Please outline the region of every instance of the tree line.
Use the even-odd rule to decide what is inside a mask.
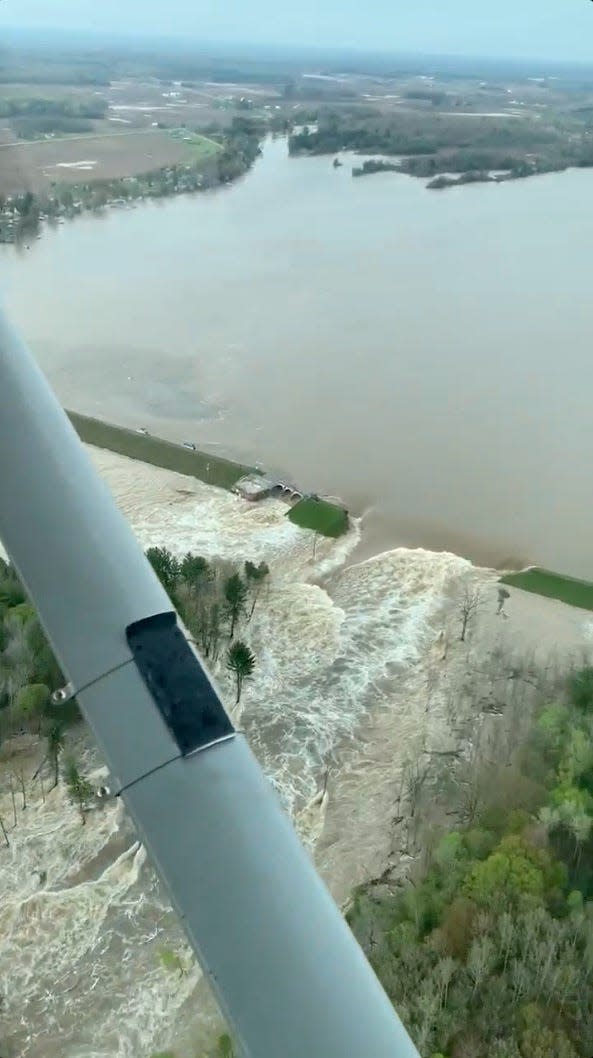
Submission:
[[[107,101],[100,97],[78,97],[50,98],[35,96],[7,97],[0,99],[0,117],[8,120],[16,136],[22,139],[34,139],[57,132],[62,133],[79,134],[93,131],[95,120],[105,117],[108,106]]]
[[[482,118],[477,114],[471,124],[431,110],[385,114],[368,108],[353,107],[349,110],[318,109],[315,129],[307,126],[289,136],[289,149],[292,154],[334,154],[346,150],[362,153],[402,156],[398,170],[419,177],[435,177],[444,173],[474,173],[485,179],[491,170],[508,171],[515,179],[537,173],[563,169],[570,165],[585,167],[593,164],[590,129],[584,117],[578,125],[546,124],[525,119]],[[358,176],[382,170],[373,164],[357,168],[353,173]],[[434,187],[446,186],[439,181]]]
[[[41,116],[48,117],[91,118],[98,119],[104,117],[107,111],[108,105],[106,100],[100,97],[78,97],[63,98],[29,97],[25,96],[15,97],[6,96],[0,100],[0,117],[26,117]]]
[[[251,678],[255,667],[255,656],[244,639],[236,639],[234,635],[240,626],[246,632],[264,588],[269,581],[269,568],[265,562],[257,564],[246,561],[241,572],[221,561],[209,562],[204,558],[189,552],[180,560],[164,547],[151,547],[145,554],[204,658],[214,665],[218,663],[224,651],[225,668],[231,673],[235,684],[235,703],[239,704],[245,681]]]
[[[65,784],[71,800],[79,810],[82,824],[95,798],[95,792],[68,747],[68,729],[81,720],[81,716],[75,698],[65,703],[57,700],[54,693],[65,684],[65,680],[36,614],[13,567],[0,558],[0,745],[19,734],[28,733],[38,739],[41,750],[39,764],[31,780],[40,783],[43,798],[62,780]],[[269,569],[265,561],[258,564],[246,561],[239,571],[229,563],[210,561],[188,552],[181,560],[164,547],[154,547],[147,550],[148,559],[175,606],[192,639],[209,663],[227,673],[233,684],[235,705],[239,705],[246,681],[252,679],[257,658],[247,640],[250,622],[269,582]],[[18,768],[10,771],[9,782],[12,793],[13,821],[0,819],[0,829],[5,845],[9,844],[8,826],[17,826],[17,793],[20,788],[23,810],[26,806],[27,793],[25,775]]]
[[[472,799],[465,825],[444,833],[431,852],[427,871],[397,892],[385,877],[358,890],[348,919],[423,1058],[589,1058],[593,1052],[593,668],[586,666],[569,676],[561,693],[538,705],[528,735],[514,753],[513,762],[493,762],[484,797]]]
[[[22,731],[36,736],[43,747],[41,760],[32,779],[39,782],[43,799],[63,778],[71,799],[79,808],[82,823],[95,795],[91,785],[81,774],[73,755],[65,753],[67,728],[81,718],[76,701],[57,704],[52,694],[65,684],[64,678],[36,614],[13,567],[0,559],[0,745]],[[5,845],[9,846],[8,826],[17,827],[17,794],[21,799],[21,811],[27,808],[27,784],[24,771],[15,765],[8,777],[12,806],[12,823],[0,818],[0,829]]]

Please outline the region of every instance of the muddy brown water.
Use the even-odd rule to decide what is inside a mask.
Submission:
[[[593,238],[592,173],[578,170],[499,185],[468,186],[439,193],[426,191],[423,181],[389,173],[353,180],[350,157],[336,170],[330,158],[288,159],[285,140],[268,143],[253,172],[233,186],[209,193],[83,217],[50,230],[26,249],[0,248],[0,294],[11,316],[28,339],[64,402],[76,409],[269,465],[304,487],[341,496],[353,510],[367,513],[361,555],[399,544],[451,549],[482,563],[530,561],[593,578],[591,546],[593,417],[591,413],[593,312],[588,265]]]

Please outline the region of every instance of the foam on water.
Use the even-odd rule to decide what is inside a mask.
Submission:
[[[184,948],[177,922],[160,895],[153,873],[145,865],[145,852],[136,842],[119,802],[108,803],[88,815],[85,827],[60,787],[46,795],[44,804],[39,784],[28,782],[28,804],[24,811],[17,793],[17,827],[12,829],[12,800],[5,780],[0,798],[0,811],[9,831],[10,849],[2,849],[0,876],[0,992],[5,998],[6,1031],[10,1055],[85,1058],[129,1058],[146,1053],[146,1044],[168,1029],[169,1036],[175,1032],[175,1011],[195,986],[197,970],[173,986],[170,976],[159,964],[158,950],[163,947]],[[23,767],[29,779],[37,763],[37,758],[23,758]]]
[[[194,481],[106,453],[93,453],[143,545],[165,544],[180,554],[187,550],[234,560],[267,560],[272,570],[270,585],[244,634],[258,656],[254,678],[245,688],[239,722],[311,849],[322,831],[328,796],[320,794],[328,767],[335,775],[366,714],[388,693],[389,681],[414,666],[435,634],[431,622],[451,579],[463,574],[470,565],[454,556],[399,549],[349,567],[344,564],[360,539],[361,524],[338,542],[314,538],[287,520],[285,506],[275,500],[252,506]],[[14,1053],[25,1058],[139,1058],[170,1044],[200,1021],[201,1011],[196,992],[200,974],[191,961],[177,923],[118,803],[111,802],[90,813],[84,828],[60,786],[42,802],[38,787],[32,786],[30,807],[18,813],[18,828],[9,831],[11,847],[0,852],[0,990],[5,999],[7,1034]],[[158,953],[164,946],[182,953],[190,970],[179,979],[160,966]],[[0,770],[1,814],[10,822],[12,809],[6,774]],[[216,674],[230,701],[232,691],[222,662]],[[97,767],[96,755],[88,750],[87,771]],[[40,886],[38,871],[47,871],[47,881]],[[30,758],[29,775],[38,762]]]
[[[414,665],[435,634],[431,621],[452,578],[460,577],[471,565],[453,555],[399,549],[349,567],[332,577],[325,590],[302,584],[280,592],[259,620],[262,638],[270,653],[250,691],[243,714],[244,726],[262,762],[274,780],[288,808],[294,812],[311,793],[326,768],[333,767],[344,740],[354,737],[358,724],[402,669]]]
[[[301,579],[326,573],[344,561],[358,543],[361,529],[357,522],[351,533],[336,542],[302,530],[287,519],[288,508],[283,502],[274,500],[250,504],[225,491],[209,487],[196,480],[130,460],[112,453],[89,449],[91,456],[106,477],[123,512],[127,516],[143,546],[165,545],[180,555],[189,550],[207,557],[217,557],[238,563],[265,560],[271,567],[275,580]]]

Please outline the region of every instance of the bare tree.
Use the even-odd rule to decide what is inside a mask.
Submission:
[[[403,800],[407,802],[412,816],[415,814],[421,792],[429,771],[428,764],[420,761],[420,757],[425,753],[423,746],[414,757],[410,756],[405,759],[402,766],[400,776],[400,788],[397,805]]]
[[[249,623],[253,616],[264,583],[269,576],[270,572],[268,565],[263,561],[257,565],[247,560],[244,567],[245,571],[245,580],[252,598],[251,606],[248,618]]]
[[[478,612],[481,599],[481,593],[479,587],[466,586],[466,587],[460,599],[458,612],[460,617],[461,623],[460,641],[464,643],[468,628],[474,620]]]
[[[6,846],[6,847],[10,847],[8,836],[6,830],[2,817],[0,817],[0,828],[2,832]]]
[[[464,825],[472,825],[483,803],[484,784],[483,767],[483,725],[478,721],[470,747],[469,756],[458,764],[452,772],[450,777],[453,787],[456,791],[456,801],[455,808],[459,818]]]
[[[79,771],[76,761],[73,757],[68,757],[65,762],[64,771],[64,778],[67,786],[70,799],[78,808],[82,825],[86,824],[86,814],[93,800],[94,791],[91,784]]]
[[[429,711],[433,696],[438,684],[439,677],[437,671],[434,667],[430,667],[427,673],[425,681],[426,702],[425,709],[426,714]]]
[[[13,814],[13,826],[16,827],[17,825],[17,820],[16,803],[13,777],[14,776],[10,775],[9,779],[12,804]]]
[[[241,696],[244,681],[252,676],[256,661],[255,656],[248,646],[240,640],[236,640],[228,650],[226,666],[228,670],[234,674],[236,685],[236,694],[235,705],[239,704]]]
[[[26,809],[27,805],[26,798],[26,791],[24,771],[23,766],[21,765],[15,775],[18,781],[21,790],[22,800],[22,810]]]
[[[401,780],[400,795],[398,799],[398,806],[402,799],[407,803],[409,814],[406,822],[407,832],[406,838],[408,843],[416,844],[419,822],[419,812],[420,800],[430,769],[429,761],[425,757],[425,749],[423,745],[413,757],[408,757],[403,764],[401,774]]]

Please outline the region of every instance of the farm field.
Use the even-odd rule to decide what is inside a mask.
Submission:
[[[0,193],[7,194],[18,192],[25,188],[33,192],[40,192],[48,189],[55,182],[77,184],[96,179],[113,179],[145,173],[171,165],[195,163],[197,150],[195,142],[188,143],[163,131],[150,129],[141,131],[57,137],[49,140],[4,144],[0,141]]]

